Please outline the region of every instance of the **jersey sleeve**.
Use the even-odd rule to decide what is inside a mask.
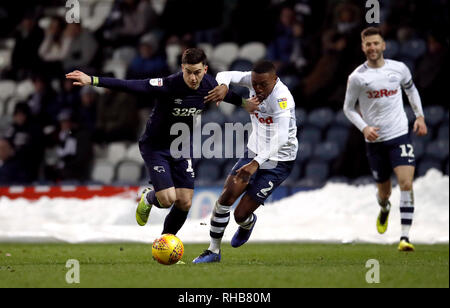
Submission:
[[[355,76],[350,75],[347,85],[343,110],[347,118],[362,132],[364,128],[368,125],[357,111],[355,107],[360,93],[360,88],[358,78]]]
[[[168,82],[167,78],[144,79],[142,80],[124,80],[115,78],[105,77],[98,77],[98,81],[95,85],[99,87],[109,88],[110,89],[129,92],[150,93],[166,92],[168,89]]]
[[[423,117],[424,115],[420,96],[418,91],[413,81],[411,73],[408,67],[403,63],[402,64],[402,76],[401,85],[405,92],[408,98],[408,100],[414,113],[416,117],[422,116]]]
[[[228,88],[231,82],[231,84],[232,84],[250,88],[252,87],[251,80],[251,72],[228,71],[227,71],[223,71],[225,72],[219,72],[216,76],[216,80],[219,85],[223,84],[227,85]]]
[[[274,102],[271,103],[269,109],[270,107],[269,112],[273,114],[273,118],[287,117],[291,117],[291,109],[295,109],[295,104],[294,100],[291,95],[278,95]]]

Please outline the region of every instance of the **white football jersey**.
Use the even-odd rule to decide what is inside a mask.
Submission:
[[[349,76],[344,106],[344,110],[346,115],[355,126],[361,131],[367,126],[377,127],[381,130],[377,131],[379,138],[374,142],[379,142],[392,139],[408,133],[408,120],[403,107],[402,86],[408,95],[409,100],[416,116],[423,116],[423,112],[417,90],[413,83],[411,74],[407,66],[402,62],[391,60],[385,60],[385,66],[378,68],[371,68],[365,63],[360,66]],[[355,111],[355,102],[359,100],[360,114]]]
[[[278,79],[274,88],[270,95],[258,106],[260,110],[251,115],[252,129],[247,146],[249,150],[257,154],[256,160],[261,164],[262,161],[258,161],[258,156],[262,156],[275,146],[276,152],[271,151],[271,155],[267,159],[274,161],[291,161],[296,159],[298,148],[297,132],[295,112],[295,102],[288,88]],[[218,73],[216,79],[219,84],[226,84],[227,86],[232,83],[249,88],[250,93],[250,97],[256,94],[251,82],[251,72],[234,72],[224,72]],[[281,129],[276,123],[281,118],[287,118],[288,123],[285,128]],[[287,141],[280,145],[276,144],[280,138],[281,134],[285,136]]]

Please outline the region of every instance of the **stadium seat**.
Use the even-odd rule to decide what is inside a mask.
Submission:
[[[140,151],[138,143],[133,143],[126,149],[125,158],[127,160],[133,161],[138,163],[142,165],[143,161]]]
[[[445,111],[444,107],[437,105],[433,106],[427,106],[423,108],[427,126],[435,127],[437,126],[444,120],[445,116]]]
[[[388,59],[394,59],[398,54],[400,50],[400,46],[398,42],[394,40],[386,40],[386,49],[384,52],[384,57]]]
[[[136,49],[132,47],[126,46],[127,47],[122,47],[115,50],[114,49],[113,56],[112,56],[114,61],[119,61],[124,63],[128,66],[134,58],[135,57],[137,53]]]
[[[301,108],[296,108],[295,112],[296,118],[296,123],[297,127],[298,127],[305,124],[307,119],[307,113],[305,109]]]
[[[91,172],[91,180],[96,182],[100,182],[104,184],[111,184],[114,178],[115,172],[114,164],[111,163],[106,161],[96,161]]]
[[[141,178],[142,166],[142,165],[134,161],[130,161],[126,160],[125,161],[121,161],[117,166],[116,172],[116,176],[115,180],[121,183],[137,184]]]
[[[430,143],[426,146],[425,154],[427,158],[435,159],[436,160],[440,162],[442,162],[449,157],[449,141],[448,139],[444,140],[440,139],[442,140],[437,140]]]
[[[120,161],[125,159],[126,158],[127,146],[125,142],[114,142],[107,145],[106,154],[106,160],[112,164],[116,164]]]
[[[16,82],[11,80],[0,80],[0,104],[2,104],[2,102],[5,102],[15,94],[16,86]]]
[[[289,176],[284,183],[290,185],[295,183],[299,181],[303,176],[303,171],[302,173],[303,165],[300,163],[296,163],[293,168],[290,175]]]
[[[292,91],[299,85],[300,81],[299,77],[298,77],[295,75],[280,75],[279,77],[282,82],[288,87],[288,89]]]
[[[350,129],[339,126],[332,126],[328,129],[325,140],[330,142],[334,142],[338,145],[340,150],[344,149],[347,143],[349,136],[349,130]]]
[[[213,69],[217,71],[223,71],[227,70],[232,62],[238,57],[239,49],[238,45],[233,42],[224,42],[217,45],[214,49],[211,57],[209,62]]]
[[[335,114],[331,108],[323,107],[325,108],[319,108],[311,111],[308,116],[307,121],[308,124],[316,127],[322,130],[323,130],[329,126],[334,120],[335,116]]]
[[[320,129],[315,127],[309,126],[299,129],[299,141],[300,143],[304,142],[308,142],[314,145],[320,142],[322,137],[321,138],[321,133]]]
[[[124,79],[126,76],[127,68],[128,68],[126,64],[120,60],[110,59],[104,62],[102,69],[103,72],[109,72],[113,73],[115,78]]]
[[[400,46],[400,51],[399,51],[402,57],[406,57],[412,61],[414,61],[421,57],[426,51],[427,47],[425,41],[421,39],[413,39],[407,41]]]
[[[415,138],[412,142],[414,150],[414,154],[416,161],[421,160],[425,153],[425,141]]]
[[[181,54],[182,50],[181,51],[181,46],[177,44],[168,44],[165,49],[166,52],[167,62],[171,72],[175,72],[180,69],[179,68],[178,62],[178,58]]]
[[[11,66],[11,62],[12,50],[10,49],[0,49],[0,71],[2,71],[10,67]]]
[[[330,169],[329,171],[329,166],[327,163],[321,162],[311,162],[306,165],[305,172],[305,177],[313,181],[318,184],[323,183],[326,181],[329,175]]]
[[[19,100],[24,100],[26,99],[35,91],[34,86],[31,80],[29,79],[27,79],[17,83],[15,94],[16,96]]]
[[[409,105],[407,106],[404,107],[404,108],[408,121],[409,124],[415,123],[414,122],[416,118],[416,117],[413,110],[412,109]]]
[[[266,54],[266,47],[263,43],[259,42],[248,42],[240,47],[238,55],[239,58],[246,59],[253,63],[254,63],[264,58]]]
[[[326,141],[316,145],[314,149],[312,159],[314,159],[324,161],[328,163],[332,161],[338,157],[340,153],[340,151],[339,147],[337,143],[332,141]]]
[[[438,130],[437,139],[440,140],[449,140],[449,127],[448,123],[445,123],[441,124]]]
[[[213,54],[214,47],[209,43],[201,42],[203,43],[198,43],[197,46],[198,48],[202,49],[205,53],[208,59],[210,59],[212,56],[212,52]]]
[[[418,140],[422,141],[426,143],[431,142],[433,139],[434,135],[434,131],[433,126],[428,126],[427,124],[427,129],[428,131],[426,135],[424,136],[419,136],[413,132],[412,131],[412,126],[410,129],[411,132],[410,135],[413,142],[413,143]]]
[[[348,119],[345,115],[343,110],[339,110],[335,115],[335,116],[334,120],[332,124],[335,125],[344,127],[349,128],[353,125]]]
[[[425,175],[429,169],[436,169],[442,172],[441,165],[438,161],[429,159],[424,159],[419,163],[417,167],[416,172],[417,177],[421,177]]]
[[[297,155],[296,161],[304,162],[309,160],[311,158],[313,151],[313,145],[310,143],[306,141],[303,141],[299,142],[299,149]]]
[[[251,71],[253,67],[253,66],[252,62],[246,59],[238,58],[239,59],[235,59],[230,65],[229,70],[232,71],[243,71],[241,72]]]

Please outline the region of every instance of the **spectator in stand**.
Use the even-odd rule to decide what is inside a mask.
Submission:
[[[98,47],[97,42],[94,37],[87,29],[83,29],[80,23],[69,23],[66,27],[64,32],[64,36],[70,39],[70,45],[66,56],[63,60],[63,68],[65,71],[69,71],[76,67],[85,70],[89,70],[91,64],[97,51]]]
[[[159,76],[169,75],[170,74],[166,59],[159,52],[159,43],[157,38],[153,33],[148,33],[141,38],[139,45],[138,55],[133,59],[128,68],[127,75],[127,79],[142,79],[151,78]]]
[[[42,132],[40,127],[33,121],[29,106],[24,102],[16,103],[13,115],[13,123],[6,131],[4,136],[10,143],[14,150],[16,159],[31,181],[37,180],[39,167],[43,154]]]
[[[81,100],[81,104],[78,110],[78,114],[77,118],[81,128],[86,129],[94,135],[96,127],[97,115],[97,104],[99,97],[98,92],[92,87],[83,87],[80,91]]]
[[[267,55],[268,59],[272,61],[275,65],[279,74],[297,74],[301,72],[307,64],[305,46],[304,31],[303,24],[295,18],[295,13],[293,9],[289,7],[285,7],[281,9],[279,22],[277,26],[276,37],[268,46]]]
[[[91,140],[91,136],[89,132],[80,128],[78,124],[74,119],[74,113],[70,110],[63,110],[58,114],[59,128],[53,135],[53,144],[57,158],[54,165],[47,165],[45,168],[45,175],[47,179],[57,182],[62,181],[76,180],[81,182],[89,179],[93,154],[93,149]]]
[[[56,125],[56,116],[61,109],[56,99],[56,94],[55,90],[51,87],[50,82],[47,75],[39,74],[34,74],[31,79],[33,83],[34,88],[34,92],[30,97],[27,102],[30,108],[32,115],[42,127],[49,125]]]
[[[415,73],[415,82],[423,99],[424,105],[440,104],[444,106],[448,107],[446,100],[441,98],[446,97],[447,74],[450,68],[450,60],[445,36],[438,33],[433,33],[428,35],[427,42],[427,52],[418,63]]]
[[[65,59],[69,52],[72,38],[64,34],[65,27],[65,23],[63,19],[57,16],[52,17],[49,25],[46,31],[44,39],[39,48],[38,54],[43,62],[43,71],[50,77],[63,75],[62,64],[63,59]]]
[[[117,0],[108,18],[100,31],[102,34],[102,39],[109,45],[116,47],[126,45],[131,46],[135,46],[138,44],[140,36],[152,29],[156,22],[157,16],[150,3],[148,0]]]
[[[61,89],[57,95],[56,102],[60,110],[67,109],[78,110],[81,104],[80,95],[80,91],[79,87],[74,87],[72,82],[67,82],[67,79],[60,80],[60,85]]]
[[[100,98],[98,102],[97,115],[97,121],[95,137],[95,142],[100,143],[106,143],[118,141],[131,141],[135,142],[137,138],[139,123],[137,100],[134,96],[127,93],[114,91],[109,89],[105,89],[105,93]]]
[[[26,184],[30,182],[25,170],[21,165],[19,161],[15,155],[14,150],[12,146],[7,139],[0,139],[0,185],[4,186],[8,186],[16,184]]]
[[[37,25],[35,16],[31,13],[26,13],[14,34],[15,43],[11,58],[12,74],[12,79],[21,80],[28,78],[33,71],[38,71],[40,60],[38,53],[38,51],[44,37],[44,34],[41,28]]]

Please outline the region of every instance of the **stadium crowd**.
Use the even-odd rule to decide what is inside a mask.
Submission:
[[[318,182],[328,179],[357,179],[370,174],[364,154],[364,141],[360,133],[342,118],[342,110],[348,75],[365,59],[361,49],[360,32],[367,24],[365,18],[367,9],[362,1],[325,0],[321,1],[300,0],[113,0],[79,1],[81,10],[80,23],[67,23],[65,19],[68,9],[65,1],[31,1],[25,9],[18,10],[10,1],[0,4],[0,130],[0,184],[88,182],[96,179],[92,176],[96,159],[110,144],[119,143],[135,144],[157,99],[89,87],[79,88],[64,78],[64,74],[76,68],[93,75],[132,79],[139,79],[165,76],[180,70],[180,55],[185,48],[197,46],[205,49],[210,61],[209,73],[214,75],[221,70],[251,70],[256,50],[261,51],[260,57],[273,61],[283,82],[288,85],[297,102],[300,148],[299,165],[290,183],[295,184],[310,174],[324,174]],[[448,44],[449,6],[446,0],[420,1],[406,1],[380,0],[382,29],[387,41],[385,57],[402,61],[408,65],[420,94],[430,128],[430,137],[415,144],[417,154],[422,151],[426,165],[420,173],[433,166],[448,174],[448,107],[445,97],[445,74],[449,67]],[[320,143],[341,137],[337,154],[330,156],[336,149],[323,148],[327,155],[322,155],[328,169],[323,173],[314,158]],[[204,115],[216,113],[226,119],[236,111],[212,107]],[[254,41],[258,43],[249,56],[239,52]],[[206,169],[198,172],[198,176],[215,174]],[[431,158],[426,155],[437,151],[445,153]],[[225,44],[228,48],[224,53],[219,51]]]

